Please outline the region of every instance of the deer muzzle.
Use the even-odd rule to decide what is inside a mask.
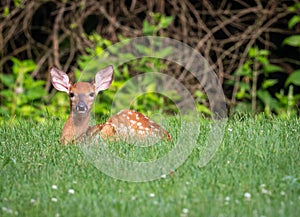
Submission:
[[[86,103],[82,101],[80,101],[76,106],[76,112],[79,113],[86,113],[88,111],[88,107]]]

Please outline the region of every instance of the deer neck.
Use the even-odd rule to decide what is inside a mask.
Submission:
[[[63,129],[61,140],[64,144],[71,143],[69,142],[74,142],[75,140],[86,132],[89,126],[89,122],[90,116],[89,114],[77,114],[71,113],[64,126]]]

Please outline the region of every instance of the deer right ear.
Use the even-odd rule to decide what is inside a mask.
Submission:
[[[62,91],[64,92],[69,93],[69,88],[71,85],[70,80],[67,74],[64,72],[54,67],[53,67],[50,69],[51,81],[53,85],[57,90]]]

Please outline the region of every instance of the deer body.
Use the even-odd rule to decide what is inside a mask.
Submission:
[[[111,138],[120,139],[134,138],[138,140],[144,140],[149,137],[158,138],[164,138],[171,139],[169,133],[157,124],[152,121],[147,117],[140,113],[132,110],[122,110],[118,113],[107,120],[104,124],[100,124],[95,126],[89,126],[90,112],[96,96],[99,92],[108,88],[112,82],[113,76],[113,66],[108,66],[97,73],[93,83],[85,82],[80,82],[72,84],[67,74],[53,67],[50,71],[51,79],[52,84],[56,89],[67,93],[70,99],[70,114],[62,130],[61,143],[66,144],[75,142],[84,136],[91,136],[100,135],[103,139],[107,139]]]

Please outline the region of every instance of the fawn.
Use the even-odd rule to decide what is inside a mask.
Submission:
[[[112,138],[117,140],[122,139],[126,139],[129,137],[134,138],[140,141],[143,141],[147,138],[171,139],[170,133],[144,115],[136,111],[126,109],[122,110],[110,118],[103,124],[99,124],[95,126],[89,126],[90,113],[93,104],[98,93],[106,89],[111,85],[113,77],[113,66],[109,66],[96,73],[93,83],[85,82],[80,82],[73,84],[71,83],[70,79],[66,73],[54,67],[50,68],[51,81],[53,85],[57,90],[65,92],[68,94],[70,101],[70,114],[63,128],[61,138],[61,143],[64,144],[73,143],[85,137],[91,137],[99,135],[104,139]]]

